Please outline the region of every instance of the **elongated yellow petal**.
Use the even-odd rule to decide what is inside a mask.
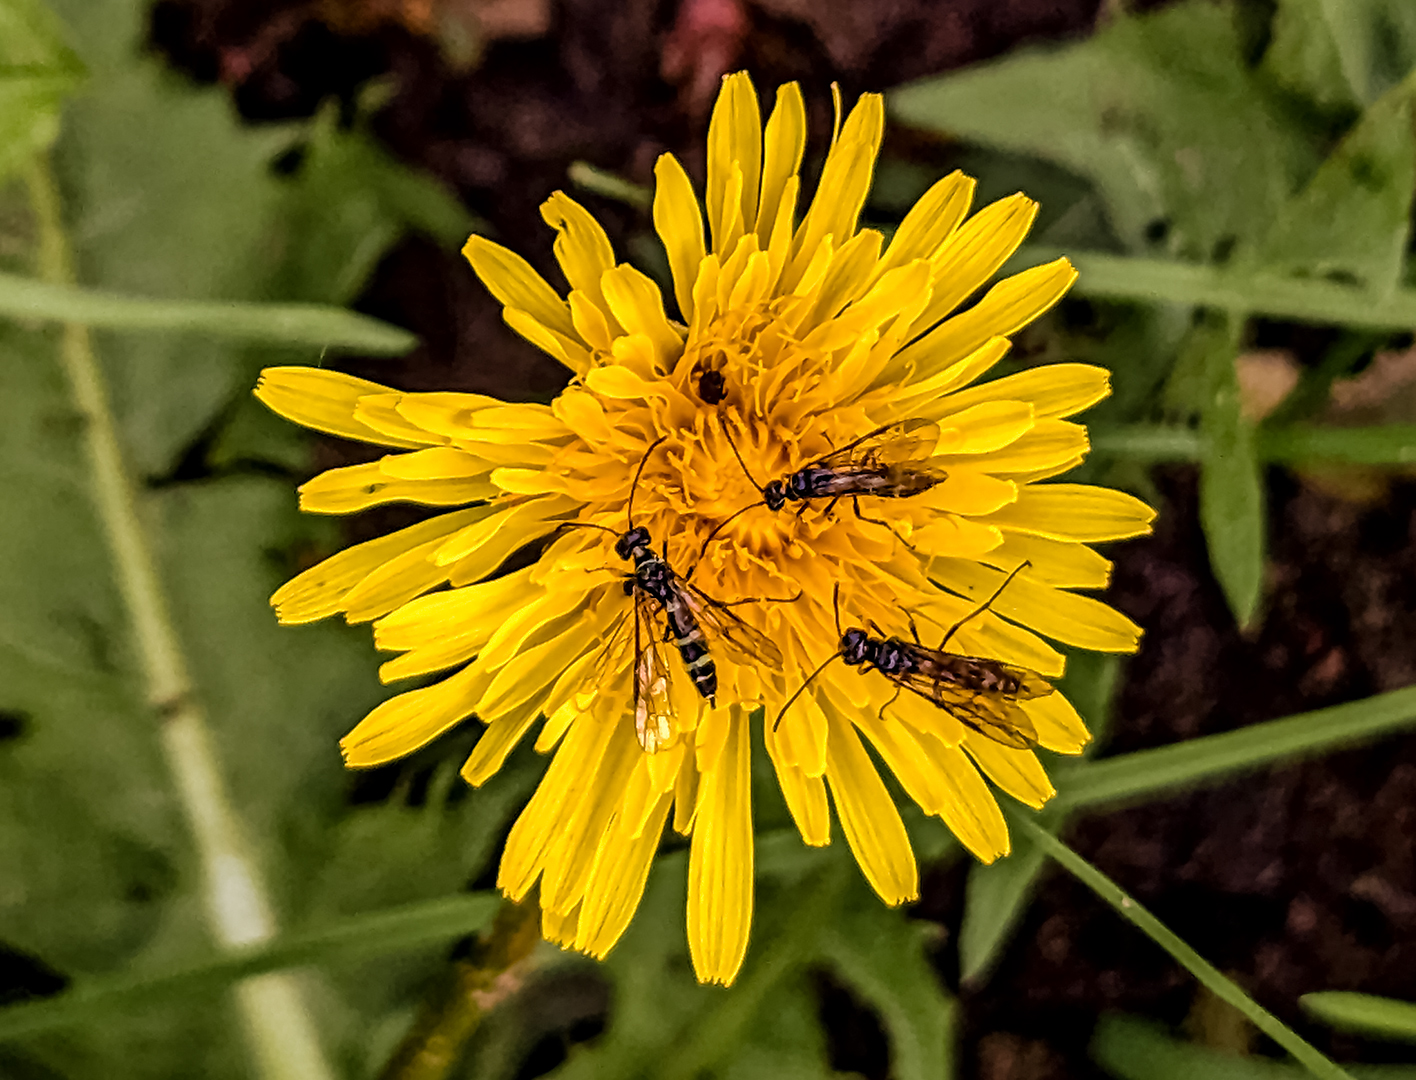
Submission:
[[[505,306],[523,311],[548,329],[571,338],[577,338],[567,303],[560,299],[548,283],[521,256],[498,244],[474,233],[464,246],[463,253],[487,289]]]
[[[658,847],[672,799],[672,794],[663,794],[656,800],[639,834],[631,833],[623,818],[618,816],[608,829],[598,849],[586,888],[575,937],[575,947],[598,958],[603,958],[623,934],[642,896],[653,856]]]
[[[788,184],[796,178],[804,152],[806,137],[806,113],[800,90],[795,82],[779,87],[774,108],[764,133],[764,152],[762,168],[761,193],[755,230],[764,250],[771,239]]]
[[[540,714],[539,708],[529,705],[518,712],[496,718],[483,733],[460,771],[460,775],[472,786],[479,786],[502,766],[506,758],[525,735]]]
[[[1069,754],[1078,754],[1091,740],[1090,732],[1074,708],[1060,691],[1048,695],[1019,703],[1032,722],[1037,733],[1039,745],[1058,753]]]
[[[556,191],[540,207],[541,216],[558,234],[553,246],[557,260],[572,290],[579,290],[596,302],[600,302],[599,283],[604,273],[615,265],[614,253],[607,234],[591,214],[563,192]]]
[[[943,803],[939,816],[967,849],[982,862],[990,863],[1011,850],[1006,823],[994,797],[976,768],[961,748],[936,744],[930,755],[950,793]]]
[[[918,898],[918,876],[917,865],[899,813],[853,727],[835,709],[828,709],[829,731],[826,777],[844,834],[867,880],[886,904],[895,905]]]
[[[346,763],[351,767],[368,767],[382,764],[410,754],[471,715],[487,679],[473,669],[466,669],[432,686],[403,693],[379,705],[339,743]]]
[[[725,745],[702,779],[690,853],[687,919],[690,952],[699,981],[730,984],[734,981],[745,957],[753,905],[753,843],[750,784],[748,720],[737,707],[728,710]]]
[[[1025,561],[1029,563],[1028,576],[1035,580],[1060,588],[1102,589],[1107,587],[1110,581],[1112,562],[1081,543],[1055,540],[1045,537],[1010,531],[1001,531],[1002,542],[988,551],[983,561],[1008,573]]]
[[[694,316],[694,285],[706,250],[701,212],[688,177],[682,166],[672,154],[663,154],[655,165],[656,187],[653,208],[653,218],[656,230],[664,246],[673,278],[675,294],[684,321],[691,322]]]
[[[715,250],[722,251],[736,239],[730,234],[756,225],[762,149],[762,125],[756,93],[745,72],[726,75],[710,121],[708,140],[707,210]],[[738,179],[734,182],[731,175],[735,168]],[[736,228],[729,223],[738,221]]]
[[[259,400],[277,414],[311,429],[346,438],[387,446],[409,448],[435,444],[441,440],[435,438],[417,439],[404,434],[392,435],[373,427],[355,416],[360,397],[391,394],[388,387],[334,371],[304,367],[273,367],[262,370],[254,394]]]
[[[950,234],[931,257],[936,288],[930,304],[916,321],[911,333],[919,333],[934,325],[980,289],[1016,250],[1030,229],[1038,210],[1037,203],[1018,192],[985,207]]]
[[[659,370],[667,372],[682,349],[683,339],[670,324],[665,314],[661,292],[650,278],[626,264],[606,272],[601,281],[607,305],[628,334],[642,334],[652,342],[657,357]]]
[[[327,470],[300,487],[300,508],[306,512],[332,514],[348,513],[391,502],[406,501],[438,506],[448,506],[480,501],[497,494],[499,489],[485,476],[457,477],[432,480],[400,480],[392,478],[382,471],[379,462]]]
[[[909,211],[895,232],[879,269],[881,274],[915,260],[932,258],[964,219],[971,204],[976,181],[956,170],[932,185]]]
[[[1017,501],[988,516],[987,522],[1004,528],[1060,540],[1091,542],[1128,538],[1148,534],[1155,512],[1133,496],[1112,489],[1074,484],[1046,484],[1023,487]]]
[[[1032,751],[1005,746],[995,741],[971,732],[964,739],[963,748],[994,784],[1033,809],[1041,809],[1056,792],[1036,755]]]

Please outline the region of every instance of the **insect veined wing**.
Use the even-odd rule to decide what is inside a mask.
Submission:
[[[1027,749],[1037,744],[1037,736],[1033,724],[1016,702],[1016,696],[995,691],[982,691],[942,682],[924,673],[913,671],[893,674],[887,676],[899,685],[931,701],[973,731],[1003,745],[1018,749]]]
[[[1055,692],[1055,687],[1037,672],[1030,669],[1000,663],[1001,668],[1018,681],[1019,690],[1008,696],[1014,700],[1030,700],[1046,696]]]
[[[925,461],[933,455],[939,439],[939,426],[935,422],[919,418],[912,418],[877,428],[842,447],[810,463],[807,467],[817,467],[840,471],[906,466],[922,469]]]
[[[715,651],[721,646],[721,652],[741,662],[778,671],[783,668],[783,657],[776,645],[762,633],[746,623],[726,606],[703,593],[692,585],[682,580],[675,580],[674,588],[709,638],[709,649]]]
[[[667,654],[667,649],[654,622],[654,605],[651,597],[636,588],[634,596],[634,647],[633,698],[636,735],[644,751],[653,754],[672,738],[676,730],[676,715],[671,686],[671,669]]]

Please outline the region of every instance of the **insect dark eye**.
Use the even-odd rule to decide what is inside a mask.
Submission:
[[[697,389],[699,397],[708,405],[715,406],[721,402],[726,396],[726,380],[720,371],[710,370],[703,373],[700,377]]]

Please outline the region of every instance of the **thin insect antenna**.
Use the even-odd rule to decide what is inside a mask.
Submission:
[[[840,583],[838,580],[834,585],[833,590],[833,613],[838,641],[842,634],[839,605]]]
[[[939,648],[943,649],[953,635],[966,623],[985,612],[997,599],[1015,577],[1025,569],[1031,566],[1030,560],[1025,560],[1009,573],[1003,582],[985,602],[952,626],[941,641]]]
[[[633,529],[633,504],[639,481],[649,458],[653,451],[669,436],[663,435],[653,442],[646,450],[636,470],[632,484],[627,506],[628,528]]]
[[[760,501],[743,507],[716,525],[705,540],[700,549],[698,561],[702,560],[710,543],[722,529],[737,517],[754,508],[765,505],[765,502]]]
[[[559,532],[570,529],[585,527],[602,530],[610,533],[616,536],[620,535],[618,531],[609,527],[591,522],[570,521],[559,523],[552,532]]]
[[[725,423],[723,427],[723,433],[733,453],[744,473],[754,487],[761,493],[765,495],[765,491],[762,485],[758,483],[752,475],[729,432]]]
[[[832,662],[841,658],[841,654],[838,652],[833,654],[813,671],[788,700],[779,713],[773,724],[773,732],[777,730],[785,714],[794,702],[825,669]]]

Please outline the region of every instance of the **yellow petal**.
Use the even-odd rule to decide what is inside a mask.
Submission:
[[[938,455],[931,463],[947,470],[952,463],[973,464],[993,475],[1006,475],[1053,468],[1085,456],[1090,447],[1085,426],[1064,420],[1046,419],[1035,422],[1032,428],[1005,446],[989,452],[985,460],[966,456]]]
[[[300,487],[300,509],[312,513],[343,514],[397,501],[405,501],[438,506],[448,506],[482,501],[499,492],[486,476],[419,481],[407,481],[390,478],[382,470],[379,462],[327,470]]]
[[[1025,570],[1012,580],[992,604],[990,610],[1065,644],[1098,651],[1134,652],[1138,645],[1141,631],[1130,619],[1098,600],[1058,589],[1034,579]],[[932,579],[978,602],[985,600],[1003,583],[1005,576],[1002,572],[965,559],[937,558],[930,562],[928,571]]]
[[[982,862],[990,863],[1011,850],[1006,824],[995,798],[973,764],[960,747],[949,747],[937,742],[931,749],[931,755],[949,792],[939,815],[964,846]],[[933,740],[924,736],[926,745]]]
[[[923,372],[940,370],[964,358],[994,337],[1009,335],[1031,322],[1058,302],[1076,278],[1076,271],[1064,257],[1051,263],[1025,271],[999,282],[975,305],[947,320],[901,352],[897,358],[897,363],[914,364]]]
[[[1037,756],[1030,750],[1009,747],[970,731],[964,738],[963,747],[993,783],[1032,809],[1040,809],[1056,792]]]
[[[784,799],[804,842],[811,846],[824,846],[830,844],[830,815],[825,783],[822,776],[809,776],[797,766],[778,763],[775,770]]]
[[[491,508],[480,507],[440,515],[412,526],[344,550],[303,572],[283,585],[270,599],[278,619],[283,624],[307,623],[343,611],[345,596],[371,574],[387,563],[415,549],[429,551],[447,536],[489,512]]]
[[[607,305],[628,334],[643,334],[653,343],[659,371],[669,372],[682,349],[683,339],[670,324],[665,314],[662,295],[654,282],[645,275],[626,263],[604,273],[602,285]]]
[[[826,777],[844,834],[867,880],[887,904],[894,905],[916,899],[918,895],[918,870],[908,837],[897,809],[853,727],[834,708],[828,708],[829,731]]]
[[[734,241],[732,221],[738,221],[737,229],[755,227],[762,155],[762,127],[758,101],[750,79],[744,71],[725,76],[710,122],[707,143],[707,211],[715,250],[722,252]],[[735,184],[730,177],[735,166],[741,179]]]
[[[505,306],[523,311],[547,328],[570,338],[577,338],[567,303],[560,298],[546,281],[520,255],[479,235],[472,235],[464,246],[463,253],[487,289]]]
[[[919,508],[965,515],[989,514],[1013,502],[1017,497],[1017,486],[1010,481],[1000,480],[974,469],[963,467],[948,470],[948,474],[944,480],[917,498]]]
[[[1040,366],[958,392],[940,402],[942,408],[961,409],[992,401],[1031,402],[1036,420],[1064,418],[1086,409],[1110,394],[1109,371],[1092,365],[1066,363]]]
[[[361,396],[355,406],[354,414],[357,421],[383,434],[399,441],[395,445],[418,447],[437,444],[446,441],[446,437],[423,429],[410,422],[397,411],[397,405],[405,395],[396,393]]]
[[[374,628],[376,647],[384,651],[406,651],[434,644],[444,637],[474,630],[487,640],[511,613],[534,601],[542,593],[528,583],[530,568],[486,582],[431,594],[411,601],[378,621]]]
[[[469,785],[477,787],[501,768],[509,754],[521,740],[540,714],[540,710],[534,706],[525,708],[518,713],[498,717],[482,734],[459,773]]]
[[[1039,745],[1058,753],[1067,754],[1078,754],[1091,740],[1090,732],[1070,702],[1059,691],[1051,694],[1018,703],[1032,722],[1036,731]]]
[[[491,464],[475,454],[449,446],[438,446],[399,455],[387,455],[379,461],[380,471],[384,476],[399,480],[417,481],[459,479],[484,475],[489,469]]]
[[[265,405],[280,416],[314,430],[346,438],[387,446],[409,448],[434,444],[442,440],[432,438],[421,439],[387,434],[356,418],[356,407],[361,396],[394,394],[388,387],[330,370],[292,366],[266,368],[261,373],[253,394]]]
[[[673,795],[665,794],[657,799],[650,810],[647,822],[638,833],[632,833],[621,817],[617,817],[608,830],[597,852],[586,888],[575,938],[576,948],[602,959],[621,937],[640,902],[654,854],[657,850]]]
[[[1110,561],[1083,544],[1010,531],[1002,531],[1002,543],[990,550],[983,561],[1008,573],[1027,560],[1031,565],[1026,574],[1035,580],[1059,588],[1103,589],[1109,585],[1112,565]]]
[[[880,274],[914,260],[931,258],[964,219],[972,202],[975,186],[974,179],[956,170],[931,186],[909,211],[894,234],[880,267]]]
[[[606,233],[597,220],[583,207],[563,192],[555,191],[540,207],[541,216],[558,234],[553,246],[556,258],[572,290],[580,290],[596,303],[600,301],[599,283],[602,275],[615,264],[613,249]]]
[[[699,981],[730,985],[735,979],[745,956],[753,908],[753,851],[748,721],[741,708],[721,710],[730,714],[723,752],[703,775],[691,845],[688,884],[687,926],[691,958]]]
[[[925,555],[951,555],[955,557],[978,557],[999,548],[1003,535],[995,526],[983,525],[967,518],[940,511],[927,525],[915,527],[908,538],[912,548]]]
[[[577,502],[561,495],[532,498],[468,525],[446,540],[435,552],[434,559],[441,567],[468,559],[475,554],[477,566],[482,571],[474,576],[479,578],[495,569],[515,550],[534,539],[547,535],[554,527],[553,520],[573,512],[578,506]],[[463,575],[474,574],[464,565]]]
[[[653,207],[653,218],[656,230],[664,246],[674,283],[675,296],[683,319],[690,323],[694,316],[693,290],[700,266],[705,254],[704,230],[701,213],[689,179],[682,166],[672,154],[663,154],[655,165],[656,186]]]
[[[1015,502],[988,516],[987,522],[1007,529],[1067,541],[1095,542],[1133,537],[1148,534],[1156,512],[1133,496],[1112,489],[1076,484],[1040,484],[1024,486]]]
[[[787,185],[796,175],[800,167],[806,139],[806,114],[800,89],[795,82],[779,86],[774,109],[765,129],[760,202],[755,230],[764,249],[771,239]]]
[[[922,332],[946,316],[983,286],[1016,250],[1030,229],[1038,209],[1037,203],[1017,192],[984,208],[951,233],[932,256],[936,286],[931,302],[912,328],[912,333]]]
[[[937,454],[966,455],[993,454],[1014,443],[1034,427],[1034,411],[1031,403],[1025,400],[1010,401],[990,401],[949,413],[940,418],[940,437]]]
[[[341,740],[340,746],[348,767],[367,767],[380,765],[412,753],[471,715],[487,679],[469,667],[431,686],[403,693],[380,704]]]
[[[583,374],[591,365],[591,356],[589,350],[573,337],[548,327],[530,313],[508,305],[503,308],[503,319],[510,328],[529,342],[577,374]]]
[[[865,293],[873,277],[882,243],[882,234],[875,230],[863,230],[837,250],[812,307],[797,328],[798,333],[805,334],[808,347],[821,348],[822,340],[809,331],[836,316],[845,306]]]

